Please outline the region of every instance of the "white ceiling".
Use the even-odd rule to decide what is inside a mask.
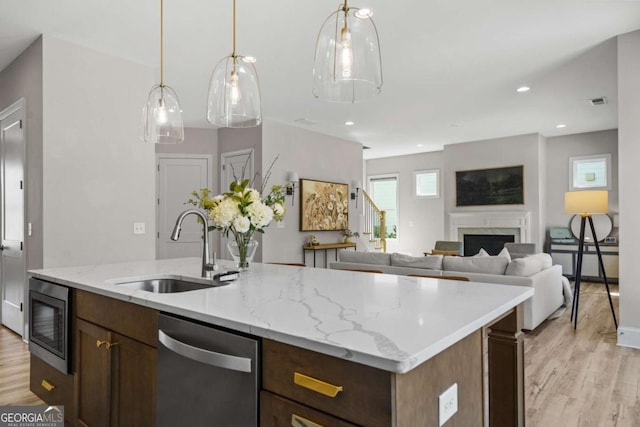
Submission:
[[[365,151],[365,159],[441,149],[445,144],[536,132],[549,136],[617,128],[616,35],[640,29],[640,1],[592,0],[350,0],[350,6],[372,8],[381,43],[384,83],[381,95],[370,101],[354,104],[333,104],[314,99],[311,94],[311,76],[315,39],[324,20],[341,3],[337,0],[238,0],[238,54],[255,56],[262,90],[263,117],[359,142],[372,149]],[[0,0],[0,70],[43,33],[151,66],[159,66],[159,0]],[[216,63],[231,51],[231,0],[165,0],[165,82],[174,88],[180,98],[186,126],[209,127],[205,117],[209,76]],[[587,99],[606,96],[609,104],[592,108]],[[525,84],[533,89],[521,95],[514,90]],[[354,120],[355,126],[344,126],[345,120]],[[298,123],[299,119],[308,119],[316,124]],[[568,126],[562,130],[555,127],[560,122]]]

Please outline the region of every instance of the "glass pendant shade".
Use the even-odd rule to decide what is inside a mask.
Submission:
[[[318,35],[314,59],[312,92],[314,97],[335,102],[352,103],[370,98],[380,93],[383,81],[378,33],[369,13],[358,13],[359,8],[347,7],[346,3],[326,19]]]
[[[207,119],[210,123],[220,127],[239,128],[253,127],[261,124],[262,119],[259,81],[255,67],[250,60],[242,56],[229,55],[218,62],[212,74],[209,87],[208,100]]]
[[[178,98],[173,89],[168,86],[155,85],[150,92],[146,103],[143,109],[143,138],[145,142],[160,143],[181,143],[184,139],[184,132],[182,116],[182,112]]]

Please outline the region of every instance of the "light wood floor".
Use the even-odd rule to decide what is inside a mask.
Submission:
[[[616,346],[616,336],[608,303],[603,285],[585,283],[581,292],[578,328],[575,332],[569,320],[570,309],[557,319],[548,320],[535,330],[525,335],[526,421],[528,426],[541,427],[629,427],[640,427],[640,351]],[[29,391],[29,355],[27,346],[17,335],[0,326],[0,405],[37,405],[43,403]],[[617,311],[617,297],[613,298]],[[611,288],[617,292],[617,285]]]
[[[3,326],[0,326],[0,406],[11,405],[43,405],[44,403],[34,394],[29,391],[29,359],[30,357],[27,344],[23,342],[19,336]]]
[[[604,284],[585,284],[582,288],[577,330],[572,329],[569,307],[560,318],[546,321],[534,331],[526,334],[525,343],[525,402],[527,426],[578,427],[640,426],[640,350],[616,346],[616,334]],[[614,305],[618,314],[618,297],[613,297]],[[616,293],[618,288],[614,285],[610,289]]]

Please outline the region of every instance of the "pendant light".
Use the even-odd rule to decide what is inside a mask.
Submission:
[[[313,73],[313,84],[312,93],[317,98],[335,102],[351,103],[367,99],[381,92],[382,82],[382,67],[378,34],[372,18],[372,12],[367,9],[361,9],[348,6],[347,0],[342,5],[326,19],[318,35],[315,51]]]
[[[218,62],[212,74],[209,87],[208,99],[207,120],[216,126],[234,128],[244,128],[260,125],[262,120],[259,82],[256,70],[254,66],[255,59],[236,54],[236,1],[233,0],[233,52]]]
[[[181,143],[184,139],[184,133],[182,116],[182,112],[177,95],[173,89],[164,84],[164,75],[163,64],[164,60],[163,53],[164,44],[163,37],[163,0],[160,0],[160,83],[152,87],[148,96],[147,102],[143,109],[142,137],[144,141],[156,143]]]

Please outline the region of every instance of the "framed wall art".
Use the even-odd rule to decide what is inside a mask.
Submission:
[[[321,181],[306,179],[300,179],[300,195],[301,199],[300,208],[300,231],[316,231],[343,230],[349,228],[348,223],[348,185],[346,184]]]
[[[523,165],[517,166],[478,170],[456,171],[456,206],[507,205],[524,204],[524,194]]]

